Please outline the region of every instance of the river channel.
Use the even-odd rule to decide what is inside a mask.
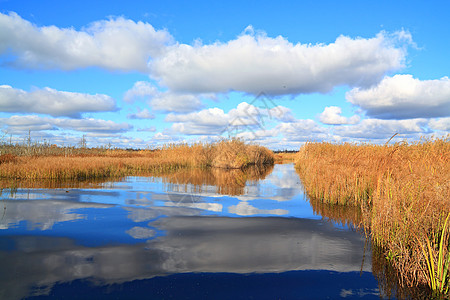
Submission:
[[[69,184],[51,187],[20,187],[12,192],[4,190],[1,197],[0,236],[0,299],[192,299],[376,299],[385,298],[373,273],[371,251],[363,233],[353,228],[350,221],[340,221],[321,214],[321,209],[315,208],[303,193],[300,180],[292,164],[278,164],[268,170],[251,172],[210,170],[182,171],[158,177],[129,177],[119,180],[75,186]]]

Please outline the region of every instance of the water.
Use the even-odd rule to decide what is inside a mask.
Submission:
[[[88,188],[68,186],[54,189],[19,188],[15,194],[3,193],[1,203],[4,213],[0,220],[0,299],[249,299],[379,299],[381,293],[372,271],[371,253],[363,235],[341,222],[334,222],[318,214],[303,194],[300,182],[292,163],[261,171],[184,171],[162,177],[129,177],[117,182],[105,182]]]

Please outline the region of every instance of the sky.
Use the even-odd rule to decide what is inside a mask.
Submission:
[[[274,150],[295,150],[308,141],[385,143],[396,133],[394,141],[415,141],[426,138],[447,136],[450,131],[450,42],[448,13],[450,5],[449,1],[263,1],[112,1],[0,0],[0,142],[24,143],[30,136],[33,141],[61,146],[77,146],[84,140],[88,147],[154,148],[173,143],[210,142],[234,137],[266,146]]]

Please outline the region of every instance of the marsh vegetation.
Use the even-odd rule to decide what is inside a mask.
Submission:
[[[207,168],[211,167],[227,169],[241,169],[253,165],[263,166],[273,164],[274,158],[273,152],[262,146],[247,144],[237,139],[230,139],[211,144],[198,143],[191,145],[186,144],[166,145],[160,149],[135,151],[128,150],[95,148],[91,149],[79,149],[52,147],[41,148],[36,146],[30,149],[26,146],[17,145],[12,147],[6,146],[1,149],[0,162],[0,178],[7,179],[42,179],[63,180],[72,179],[79,180],[120,177],[132,175],[150,175],[155,173],[186,168]]]
[[[399,285],[405,287],[428,286],[438,295],[447,294],[449,285],[449,231],[447,227],[447,218],[450,212],[450,137],[445,137],[411,143],[401,143],[380,145],[366,144],[355,144],[307,143],[300,149],[296,163],[296,168],[306,192],[313,201],[344,206],[358,207],[361,211],[361,216],[351,218],[364,228],[376,246],[399,276]]]

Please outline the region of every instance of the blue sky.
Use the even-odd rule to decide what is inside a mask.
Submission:
[[[0,0],[0,126],[4,141],[23,142],[30,132],[33,140],[61,145],[76,145],[84,135],[89,146],[115,145],[119,147],[150,148],[169,143],[211,141],[224,137],[235,136],[276,149],[298,149],[305,141],[370,142],[383,143],[396,133],[398,140],[447,135],[450,130],[450,83],[449,77],[450,20],[446,14],[450,7],[449,1],[234,1],[211,3],[207,1],[17,1]]]

